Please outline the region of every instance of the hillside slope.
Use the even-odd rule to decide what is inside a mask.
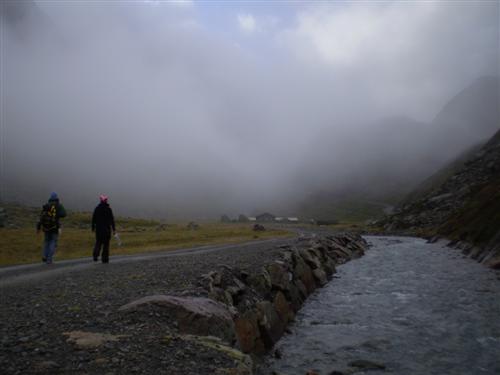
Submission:
[[[416,195],[417,199],[409,200],[392,215],[379,222],[388,231],[410,231],[430,236],[435,235],[440,235],[462,243],[468,243],[474,245],[474,249],[470,248],[466,249],[472,256],[480,261],[486,261],[495,266],[500,267],[500,130],[477,152],[466,161],[439,186]]]
[[[307,172],[301,171],[300,181],[310,181],[317,186],[307,187],[310,192],[297,207],[302,216],[320,218],[328,217],[343,220],[354,216],[360,220],[372,219],[383,214],[384,206],[395,204],[403,198],[412,201],[420,197],[420,192],[439,186],[451,175],[457,172],[463,163],[479,150],[482,144],[500,128],[500,86],[499,77],[488,76],[479,78],[450,98],[429,124],[402,117],[391,117],[364,127],[363,137],[358,135],[346,139],[334,132],[322,134],[306,159],[315,160],[314,164],[308,165]],[[323,171],[319,180],[317,170]],[[352,202],[357,202],[351,210]],[[372,205],[379,201],[381,205]]]

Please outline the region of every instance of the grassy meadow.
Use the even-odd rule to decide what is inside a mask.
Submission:
[[[252,224],[222,223],[199,223],[199,228],[195,230],[187,229],[187,223],[166,224],[158,221],[129,218],[116,218],[116,226],[122,243],[119,247],[113,237],[111,241],[110,255],[142,253],[153,251],[183,248],[201,245],[235,243],[251,240],[287,236],[291,236],[290,231],[270,229],[263,232],[253,232]],[[7,212],[8,224],[6,228],[0,228],[0,265],[7,265],[40,262],[43,237],[43,233],[36,234],[35,227],[40,209],[27,208],[15,205],[3,205]],[[68,212],[68,217],[61,220],[62,229],[56,254],[56,260],[91,257],[95,237],[90,228],[91,214],[83,212]]]

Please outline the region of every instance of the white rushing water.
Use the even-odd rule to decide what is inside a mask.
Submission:
[[[400,237],[365,237],[372,245],[364,257],[338,267],[338,272],[329,284],[312,295],[297,316],[296,322],[291,326],[291,333],[283,337],[277,345],[281,359],[268,359],[267,364],[260,372],[264,374],[276,373],[289,375],[302,374],[314,369],[320,374],[374,373],[414,375],[452,375],[500,374],[500,273],[463,257],[459,251],[447,248],[439,244],[429,244],[423,239]],[[384,365],[386,369],[370,370],[352,366],[353,361],[369,361]]]

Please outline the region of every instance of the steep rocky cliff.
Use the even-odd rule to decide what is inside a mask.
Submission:
[[[463,249],[463,251],[479,261],[485,262],[494,267],[500,267],[500,130],[495,135],[483,146],[466,160],[453,166],[446,171],[449,175],[444,181],[435,185],[431,184],[422,191],[412,194],[415,198],[407,200],[399,207],[393,215],[389,216],[378,223],[387,231],[406,231],[429,236],[441,236],[451,239],[455,245]]]

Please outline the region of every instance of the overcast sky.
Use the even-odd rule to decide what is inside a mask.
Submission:
[[[448,100],[481,75],[499,75],[499,3],[495,1],[268,2],[186,1],[88,2],[36,1],[41,13],[8,23],[2,18],[2,195],[7,199],[34,201],[56,189],[74,207],[90,209],[99,193],[107,193],[126,213],[145,206],[150,214],[174,216],[186,211],[198,215],[245,212],[266,208],[280,197],[297,194],[297,175],[321,134],[360,135],[386,117],[405,116],[428,124]]]

